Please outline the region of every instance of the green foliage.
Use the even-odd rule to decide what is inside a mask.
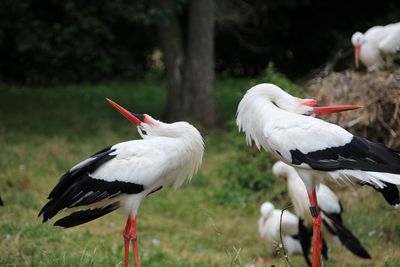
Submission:
[[[276,70],[276,69],[273,62],[269,62],[267,67],[264,71],[261,76],[257,78],[250,81],[250,87],[260,83],[271,83],[276,85],[280,87],[286,91],[291,94],[299,97],[303,97],[306,93],[297,85],[286,77],[284,74]]]
[[[96,81],[119,77],[134,77],[142,74],[143,68],[155,38],[147,17],[143,15],[146,6],[143,1],[118,0],[114,1],[81,1],[77,0],[57,1],[2,0],[0,7],[0,69],[0,80],[6,81],[41,84],[92,81]]]
[[[219,172],[223,178],[224,189],[215,195],[217,202],[221,204],[235,204],[240,207],[246,207],[248,202],[259,201],[264,195],[268,191],[268,198],[272,200],[280,195],[281,191],[272,189],[276,178],[271,174],[271,168],[275,160],[268,155],[265,151],[259,151],[254,147],[249,147],[246,143],[244,134],[238,132],[237,127],[234,121],[230,121],[228,124],[229,133],[226,135],[233,148],[227,161],[219,167]]]
[[[236,79],[226,77],[223,79],[217,79],[215,87],[216,102],[217,104],[217,110],[220,117],[225,122],[233,119],[236,113],[237,107],[243,95],[249,87],[249,83],[250,79],[246,78]]]
[[[222,79],[218,79],[216,82],[215,91],[217,106],[217,110],[221,119],[226,122],[234,119],[238,105],[245,92],[253,86],[260,83],[271,83],[275,84],[291,94],[301,97],[306,97],[307,93],[296,84],[291,81],[282,73],[277,71],[272,62],[270,62],[267,67],[261,75],[255,78],[237,78],[235,79],[226,77]]]

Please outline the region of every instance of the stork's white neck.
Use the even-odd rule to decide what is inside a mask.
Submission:
[[[178,122],[168,125],[172,128],[173,127],[175,128],[175,132],[171,129],[169,129],[170,138],[174,138],[178,141],[180,145],[176,148],[177,152],[179,149],[179,158],[181,159],[179,162],[179,166],[176,166],[176,173],[174,179],[175,179],[174,188],[177,188],[181,186],[185,179],[191,180],[194,174],[197,172],[201,165],[204,152],[204,143],[201,135],[197,129],[193,126],[188,123],[184,122]]]
[[[269,150],[268,145],[263,137],[263,129],[267,123],[274,119],[278,119],[280,117],[279,113],[291,113],[302,114],[308,112],[310,108],[299,104],[299,99],[292,96],[273,84],[266,83],[257,85],[248,90],[239,104],[236,122],[239,128],[239,130],[245,132],[246,136],[246,140],[249,145],[254,141],[259,150],[261,146],[265,149]]]

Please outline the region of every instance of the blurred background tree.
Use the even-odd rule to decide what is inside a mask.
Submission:
[[[2,81],[35,84],[73,83],[78,82],[95,82],[117,76],[122,77],[132,77],[142,74],[145,69],[147,58],[155,45],[153,34],[148,16],[145,12],[143,4],[138,0],[134,4],[127,0],[105,1],[88,1],[70,0],[66,1],[46,0],[5,0],[0,3],[0,76]]]

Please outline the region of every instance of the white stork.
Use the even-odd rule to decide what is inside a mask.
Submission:
[[[339,199],[333,191],[329,187],[322,183],[321,182],[316,191],[316,195],[318,200],[318,204],[321,212],[321,217],[324,227],[322,228],[324,233],[327,231],[333,236],[336,241],[343,245],[356,255],[362,258],[370,259],[371,258],[369,254],[356,237],[347,229],[343,223],[342,216],[343,208]],[[289,196],[294,207],[295,212],[298,217],[302,219],[307,228],[311,227],[312,221],[310,213],[308,212],[309,202],[306,189],[303,182],[299,176],[295,168],[280,161],[278,161],[273,166],[272,170],[274,175],[283,178],[287,180],[288,190]]]
[[[374,71],[381,70],[385,68],[389,68],[392,66],[395,59],[400,59],[400,21],[399,23],[395,23],[384,26],[375,26],[367,30],[364,34],[357,32],[353,34],[351,40],[354,47],[355,63],[356,68],[359,68],[359,59],[366,66],[369,71]]]
[[[104,149],[77,164],[64,174],[49,195],[47,203],[38,214],[43,216],[43,223],[62,211],[71,211],[71,214],[58,220],[53,224],[66,228],[76,226],[98,218],[120,207],[128,217],[123,236],[124,240],[125,266],[129,266],[129,242],[132,242],[135,266],[139,266],[136,229],[136,216],[140,204],[144,197],[173,182],[175,188],[181,186],[185,179],[191,179],[201,165],[204,149],[204,145],[202,137],[197,129],[187,122],[163,123],[146,114],[135,114],[128,111],[113,101],[107,99],[120,113],[137,126],[139,133],[143,139],[119,143]]]
[[[311,263],[308,257],[308,252],[311,245],[310,239],[312,234],[304,225],[303,220],[298,217],[287,210],[285,210],[282,215],[282,210],[275,209],[273,204],[269,202],[264,202],[260,208],[260,217],[258,221],[258,229],[260,237],[265,243],[267,247],[267,250],[270,255],[274,255],[279,249],[282,242],[288,255],[297,254],[302,254],[310,267]],[[325,252],[323,257],[327,258],[327,254]],[[282,239],[280,238],[282,233]],[[281,220],[281,215],[282,217],[282,223]]]
[[[299,222],[299,218],[287,210],[285,210],[282,216],[282,224],[280,224],[280,219],[282,210],[275,209],[273,204],[269,202],[266,202],[261,205],[260,210],[260,217],[258,221],[258,227],[260,238],[264,241],[267,246],[267,250],[269,253],[271,255],[276,253],[278,245],[281,244],[280,231],[282,232],[282,240],[286,250],[289,255],[296,253],[302,253],[302,248],[298,236],[299,232],[298,228]]]
[[[353,135],[341,127],[307,115],[322,114],[354,109],[359,107],[354,105],[330,106],[317,106],[317,101],[310,99],[301,99],[292,96],[273,84],[266,83],[257,85],[248,90],[240,102],[238,108],[236,122],[240,131],[245,132],[248,145],[254,142],[258,149],[263,148],[278,159],[295,167],[300,176],[305,184],[311,205],[310,210],[313,216],[313,266],[320,266],[321,237],[320,232],[320,218],[315,189],[319,182],[319,178],[326,176],[332,179],[365,184],[370,184],[383,194],[388,202],[394,206],[400,203],[398,190],[395,184],[400,184],[400,153],[390,149],[382,144],[375,143]]]

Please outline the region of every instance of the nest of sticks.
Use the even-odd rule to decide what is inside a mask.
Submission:
[[[361,73],[352,71],[334,72],[325,77],[318,77],[311,80],[307,86],[315,99],[324,104],[357,104],[363,107],[361,109],[340,113],[332,114],[324,117],[323,119],[339,125],[345,128],[355,135],[365,137],[376,142],[383,143],[394,149],[400,150],[400,70],[393,72],[377,72]]]

